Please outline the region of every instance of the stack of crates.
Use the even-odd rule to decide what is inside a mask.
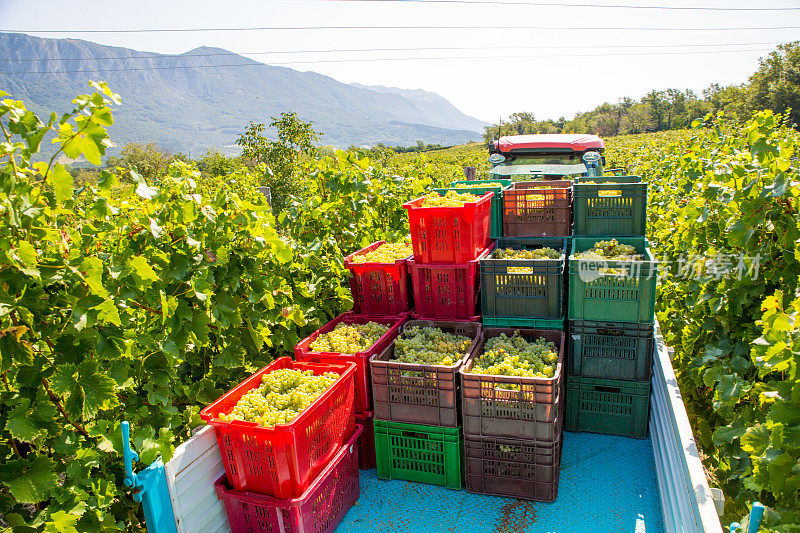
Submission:
[[[654,309],[657,268],[645,236],[646,221],[647,183],[634,176],[605,176],[597,178],[578,178],[574,185],[574,236],[572,240],[572,256],[569,262],[568,335],[567,429],[645,438],[647,434],[654,337]],[[636,253],[644,256],[644,261],[627,261],[575,259],[574,254],[592,249],[596,242],[612,240],[635,247]]]
[[[472,201],[457,207],[424,207],[425,197],[415,199],[402,205],[408,212],[413,253],[413,259],[408,260],[408,269],[412,282],[415,307],[415,318],[477,321],[479,316],[480,259],[491,252],[494,245],[490,238],[493,191],[489,191]]]
[[[497,240],[495,249],[480,259],[482,339],[460,369],[464,452],[465,486],[471,492],[551,502],[557,497],[564,413],[565,377],[565,340],[564,336],[565,282],[564,270],[570,247],[571,221],[571,181],[540,181],[536,182],[515,182],[502,191],[502,237]],[[486,341],[502,334],[512,336],[517,332],[528,341],[542,337],[556,345],[559,355],[554,376],[550,378],[516,377],[471,373],[475,360],[482,355]],[[530,250],[544,247],[552,248],[560,252],[560,257],[553,259],[500,259],[496,255],[498,249]]]
[[[350,275],[349,281],[353,300],[353,312],[342,315],[327,324],[299,343],[295,349],[295,359],[313,361],[351,361],[357,364],[355,406],[357,423],[363,427],[363,433],[358,442],[360,450],[360,469],[375,469],[374,422],[374,412],[369,361],[372,356],[381,352],[391,344],[413,308],[413,295],[408,265],[411,256],[388,263],[366,262],[355,262],[355,258],[378,249],[386,241],[378,241],[345,257],[344,264]],[[317,352],[311,350],[310,345],[319,335],[332,331],[338,323],[355,324],[364,324],[371,321],[389,326],[387,333],[368,349],[352,354]]]
[[[381,479],[400,479],[435,484],[455,489],[461,488],[463,483],[459,372],[463,359],[449,366],[405,363],[394,360],[394,342],[370,359],[370,369],[375,413],[374,426],[377,474]],[[499,187],[488,183],[467,182],[475,187],[450,187],[457,192],[475,194],[478,200],[455,207],[424,207],[425,198],[418,198],[403,205],[408,212],[413,253],[408,263],[415,305],[413,319],[404,323],[399,333],[410,327],[435,327],[445,332],[469,337],[472,341],[469,352],[474,350],[481,337],[481,323],[474,321],[479,318],[480,258],[487,256],[494,248],[491,240],[492,220],[499,206],[496,199],[507,184],[501,183]],[[446,189],[438,189],[439,194],[446,194]]]
[[[459,490],[463,484],[460,390],[459,371],[465,359],[460,359],[449,365],[415,364],[396,361],[394,357],[395,347],[393,343],[381,353],[372,357],[370,362],[375,410],[375,442],[378,477],[384,479],[399,479],[440,485]],[[418,327],[440,328],[444,332],[468,337],[473,341],[466,352],[472,355],[481,339],[482,328],[480,323],[465,321],[427,320],[409,320],[403,325],[400,334],[407,328]]]
[[[292,361],[288,356],[278,359],[256,373],[201,411],[200,416],[214,427],[226,474],[215,483],[216,496],[223,502],[232,533],[250,533],[254,531],[269,531],[285,533],[300,531],[332,531],[359,497],[359,450],[356,443],[363,429],[354,422],[354,388],[355,364],[348,362],[326,364]],[[307,408],[289,423],[266,427],[253,422],[221,419],[221,415],[229,413],[244,394],[259,386],[264,375],[279,369],[309,370],[317,375],[332,371],[341,377]],[[320,529],[317,524],[328,524],[327,528]]]
[[[326,363],[350,362],[356,365],[354,403],[356,422],[364,428],[358,443],[360,450],[360,469],[375,468],[375,459],[373,429],[373,419],[374,415],[369,360],[373,355],[379,353],[392,343],[409,314],[405,313],[395,316],[373,316],[350,313],[345,313],[325,325],[295,345],[295,360],[300,361]],[[310,346],[319,336],[333,331],[338,324],[364,324],[374,322],[387,326],[388,330],[370,348],[351,354],[315,351]]]
[[[462,385],[462,406],[466,487],[469,492],[549,502],[556,500],[559,479],[564,409],[564,332],[560,329],[549,330],[522,328],[485,328],[481,341],[474,353],[469,356],[460,370]],[[510,337],[517,333],[529,342],[540,337],[554,343],[559,353],[553,378],[507,376],[471,373],[475,360],[483,354],[486,341],[502,334]]]

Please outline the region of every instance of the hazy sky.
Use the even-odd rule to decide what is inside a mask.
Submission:
[[[441,3],[333,1],[313,0],[209,1],[141,0],[117,3],[22,0],[0,0],[0,29],[25,31],[43,37],[73,37],[150,52],[181,53],[200,46],[221,47],[266,63],[281,63],[299,70],[313,70],[341,81],[429,90],[441,94],[466,113],[491,123],[516,111],[533,111],[538,118],[568,117],[623,96],[638,98],[651,89],[674,87],[699,91],[714,82],[728,84],[743,82],[757,67],[759,59],[777,43],[800,39],[799,29],[693,31],[546,29],[365,29],[297,31],[221,31],[158,33],[84,33],[80,30],[155,28],[235,28],[261,26],[455,26],[527,26],[592,28],[657,27],[708,28],[800,26],[800,11],[749,12],[668,10]],[[774,0],[549,0],[556,3],[737,7],[800,7],[800,1]],[[282,54],[262,52],[420,47],[458,49]],[[304,61],[409,57],[422,59],[395,61],[300,63]],[[66,33],[40,33],[45,30],[70,30]]]

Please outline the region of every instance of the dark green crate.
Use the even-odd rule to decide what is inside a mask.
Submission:
[[[619,243],[634,246],[637,253],[645,256],[645,261],[604,261],[575,259],[574,255],[592,248],[597,241],[609,240],[613,237],[572,237],[572,252],[568,264],[568,320],[590,320],[637,323],[653,322],[657,271],[657,266],[646,239],[642,237],[615,237]],[[604,269],[615,269],[618,273],[604,273]]]
[[[564,315],[564,268],[566,259],[569,255],[570,238],[506,238],[498,240],[497,248],[530,249],[549,247],[563,252],[560,259],[495,259],[496,251],[480,260],[481,270],[481,311],[484,318],[499,318],[505,320],[553,319],[558,320]],[[508,273],[509,267],[520,267],[532,269],[531,273]],[[534,327],[529,324],[517,323],[516,325]]]
[[[440,485],[453,489],[461,489],[463,485],[462,470],[463,440],[461,433],[461,427],[449,428],[415,424],[392,422],[374,419],[374,435],[378,478],[384,479],[396,479]]]
[[[491,212],[490,239],[497,239],[503,236],[502,201],[503,190],[511,184],[511,180],[507,179],[494,179],[492,180],[454,181],[450,187],[433,189],[433,191],[443,195],[449,190],[453,190],[458,192],[482,195],[492,191],[494,194],[491,201]],[[501,183],[503,187],[487,187],[486,184],[496,182]],[[468,184],[470,187],[457,188],[457,184]]]
[[[654,323],[633,323],[590,321],[570,321],[568,325],[568,362],[569,373],[580,376],[640,381],[651,380],[654,346]]]
[[[573,235],[578,236],[599,235],[646,236],[647,183],[641,182],[641,178],[634,176],[603,176],[595,178],[576,178],[573,188]],[[605,184],[610,181],[614,184]]]
[[[648,429],[649,405],[651,385],[649,381],[631,381],[573,376],[569,375],[567,380],[566,430],[599,433],[641,438],[646,438]]]
[[[489,317],[483,316],[481,319],[484,327],[501,328],[522,328],[564,331],[565,321],[564,317],[557,319],[531,318],[509,317]]]

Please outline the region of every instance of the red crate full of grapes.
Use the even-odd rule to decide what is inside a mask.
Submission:
[[[348,362],[332,364],[297,362],[288,357],[282,357],[263,368],[200,412],[201,418],[214,427],[228,481],[233,488],[271,495],[277,498],[293,498],[302,494],[352,433],[355,427],[354,388],[355,364]],[[332,372],[341,375],[335,382],[289,423],[266,427],[254,422],[239,420],[225,420],[219,416],[229,414],[243,396],[260,385],[263,376],[278,369],[310,370],[316,375]]]

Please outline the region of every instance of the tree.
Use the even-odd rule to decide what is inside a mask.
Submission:
[[[658,123],[655,114],[651,106],[643,103],[639,103],[632,106],[627,114],[623,118],[620,127],[620,133],[625,134],[646,133],[644,132],[654,131]]]
[[[316,150],[315,144],[321,135],[314,131],[311,122],[304,122],[294,113],[282,113],[279,118],[272,117],[269,127],[277,129],[277,141],[271,140],[264,134],[268,126],[251,122],[236,142],[242,149],[242,157],[266,165],[265,183],[271,190],[273,211],[277,214],[286,207],[288,195],[300,193],[296,174],[301,158],[313,156]]]
[[[663,129],[665,116],[665,112],[668,106],[665,97],[664,91],[651,90],[646,96],[641,99],[641,103],[649,107],[651,116],[655,120],[654,130],[659,131]],[[649,129],[642,131],[651,131]],[[640,112],[639,116],[642,116]]]
[[[239,158],[230,157],[208,148],[206,155],[197,162],[197,168],[201,171],[211,176],[223,176],[231,173],[243,165]]]
[[[750,100],[752,106],[757,110],[770,109],[778,113],[782,113],[788,110],[789,120],[795,124],[800,124],[800,40],[790,43],[782,44],[765,59],[759,59],[759,68],[749,79],[751,85]]]
[[[718,84],[713,84],[703,91],[704,98],[710,107],[710,111],[717,112],[722,112],[727,117],[743,122],[750,117],[752,110],[749,95],[750,87],[744,84],[740,85],[734,85],[723,87]]]
[[[151,142],[147,144],[129,143],[125,145],[119,157],[109,157],[106,162],[108,167],[120,167],[132,169],[148,180],[157,179],[165,173],[174,159],[173,155],[159,148],[156,144]]]

